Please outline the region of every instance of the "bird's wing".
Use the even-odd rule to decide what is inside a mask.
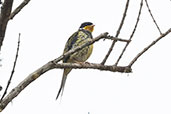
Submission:
[[[72,49],[73,48],[76,41],[77,41],[78,35],[78,31],[76,32],[70,36],[70,37],[67,42],[65,46],[63,54],[64,53],[65,53]],[[63,75],[61,83],[60,88],[57,95],[56,100],[57,100],[61,92],[61,97],[63,93],[66,80],[68,73],[72,70],[69,68],[66,69],[64,69]],[[66,57],[64,57],[63,61],[64,63],[68,62],[70,56]]]
[[[78,36],[78,31],[76,32],[70,36],[70,37],[65,45],[64,52],[62,53],[65,53],[72,49],[73,47],[73,46],[77,40]],[[69,60],[69,55],[67,58],[66,56],[63,60],[64,63],[67,62],[68,58]]]

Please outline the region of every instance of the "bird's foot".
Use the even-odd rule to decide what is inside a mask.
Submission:
[[[84,63],[89,65],[91,63],[89,62],[84,62]]]

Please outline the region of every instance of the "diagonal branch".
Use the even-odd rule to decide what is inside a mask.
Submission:
[[[123,39],[122,39],[115,37],[109,36],[107,32],[103,33],[91,40],[86,42],[86,43],[71,50],[67,52],[63,55],[62,55],[53,61],[55,61],[55,63],[56,63],[63,59],[64,55],[65,57],[70,55],[79,50],[85,47],[94,43],[94,42],[99,41],[99,40],[104,38],[105,39],[112,39],[110,40],[118,41],[129,42],[129,40]]]
[[[80,63],[82,64],[74,63],[68,63],[56,64],[56,63],[51,66],[54,68],[59,68],[57,69],[62,68],[60,69],[67,68],[82,69],[97,69],[103,71],[119,72],[122,73],[131,73],[132,71],[133,70],[129,67],[125,66],[118,66],[108,65],[104,65],[92,63]]]
[[[146,5],[151,16],[153,20],[153,21],[157,28],[160,34],[161,36],[162,34],[162,33],[155,19],[154,18],[153,14],[152,13],[148,4],[147,0],[145,0],[146,4]]]
[[[53,60],[47,63],[32,73],[19,84],[18,86],[11,90],[11,92],[3,99],[2,100],[0,104],[0,112],[7,106],[9,102],[13,100],[17,95],[31,83],[43,74],[48,71],[55,68],[89,68],[93,69],[106,70],[114,72],[131,72],[131,68],[127,67],[122,67],[108,66],[104,66],[100,64],[81,64],[83,65],[75,64],[66,63],[64,64],[56,64],[65,57],[70,55],[80,50],[85,47],[94,43],[99,40],[104,38],[108,38],[108,40],[111,36],[108,36],[108,32],[101,34],[95,38],[91,40],[87,41],[88,42],[84,44],[73,49],[62,55],[56,59]],[[113,39],[114,40],[120,39],[118,38],[112,37]],[[125,39],[124,41],[126,41]]]
[[[20,12],[30,1],[31,0],[24,0],[11,14],[10,13],[9,20],[14,18],[14,16]]]
[[[124,12],[122,19],[116,34],[115,37],[118,37],[120,33],[122,26],[123,26],[126,15],[128,9],[129,1],[130,0],[127,0],[127,1]],[[105,64],[110,54],[111,53],[116,42],[116,40],[114,40],[111,45],[111,47],[110,47],[108,52],[107,53],[105,57],[101,63],[103,66]]]
[[[137,19],[135,26],[133,30],[129,39],[131,41],[133,37],[137,27],[140,17],[143,4],[143,0],[141,0],[140,7]],[[130,42],[127,42],[119,57],[115,64],[115,66],[117,66],[124,53],[126,50],[126,49],[128,46]]]
[[[0,49],[1,51],[1,46],[2,46],[5,35],[6,28],[8,23],[8,19],[10,15],[12,9],[13,1],[14,0],[5,0],[3,3],[2,7],[1,5],[0,19]]]
[[[56,63],[57,63],[63,59],[63,58],[68,56],[72,54],[77,51],[78,51],[83,48],[94,43],[95,42],[103,38],[107,37],[108,33],[106,32],[104,33],[103,33],[98,36],[90,41],[86,42],[86,43],[71,50],[62,55],[53,61]]]
[[[137,55],[129,64],[128,66],[130,67],[136,62],[138,58],[142,55],[150,48],[155,44],[161,39],[171,32],[171,27],[170,29],[166,31],[166,32],[162,34],[155,40],[149,45],[145,48],[139,53]]]
[[[12,79],[15,69],[15,68],[17,61],[19,51],[20,43],[20,34],[19,32],[18,43],[16,55],[14,62],[13,68],[9,79],[7,85],[3,94],[0,100],[0,103],[6,94]]]

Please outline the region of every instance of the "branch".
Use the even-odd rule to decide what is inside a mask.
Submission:
[[[14,16],[20,12],[30,1],[31,0],[24,0],[11,14],[9,17],[9,20],[14,18]]]
[[[92,63],[83,63],[79,64],[75,63],[68,63],[56,64],[56,63],[51,67],[54,68],[63,68],[61,69],[65,68],[69,68],[80,69],[97,69],[103,71],[119,72],[122,73],[131,73],[132,71],[133,70],[129,67],[125,66],[118,66],[108,65],[104,65]]]
[[[83,65],[76,64],[72,63],[74,64],[67,63],[63,64],[56,64],[65,57],[70,55],[76,52],[89,45],[90,45],[99,40],[105,38],[109,39],[111,36],[108,36],[108,32],[101,34],[95,38],[91,40],[87,41],[88,42],[84,44],[73,49],[62,55],[56,59],[53,60],[47,63],[32,73],[17,86],[13,89],[11,91],[4,99],[3,98],[0,104],[0,112],[6,107],[9,102],[13,99],[25,88],[32,82],[42,75],[43,74],[48,71],[55,68],[89,68],[93,69],[106,70],[114,72],[131,72],[131,68],[127,67],[121,67],[109,66],[105,66],[98,64],[81,64]],[[116,38],[112,37],[115,41],[116,40],[120,38]],[[126,41],[125,39],[124,41]]]
[[[149,7],[147,0],[145,0],[146,4],[146,5],[151,16],[153,20],[153,21],[157,28],[160,34],[161,36],[162,34],[162,33],[155,19],[154,18],[154,17]]]
[[[62,55],[53,61],[55,61],[55,63],[57,63],[64,58],[64,55],[66,57],[76,52],[77,51],[78,51],[83,48],[90,45],[99,40],[104,38],[105,39],[110,39],[115,41],[119,40],[117,41],[129,42],[129,40],[117,38],[118,37],[109,36],[107,32],[103,33],[91,40],[86,42],[86,43],[80,46],[78,46],[75,48],[67,52],[63,55]]]
[[[8,19],[10,15],[13,3],[13,0],[5,0],[1,8],[0,19],[0,49],[1,51],[1,47],[5,36],[6,26],[7,28]]]
[[[122,26],[123,26],[126,15],[128,9],[129,1],[130,0],[127,0],[127,1],[124,12],[122,19],[116,34],[115,37],[118,37],[120,33]],[[103,66],[105,64],[110,54],[111,53],[116,42],[116,40],[114,40],[111,45],[111,47],[110,47],[108,52],[107,53],[105,57],[101,63]]]
[[[0,104],[2,100],[6,94],[10,84],[15,70],[15,66],[16,66],[18,56],[20,44],[20,34],[19,32],[18,43],[17,50],[15,59],[12,71],[9,79],[5,90],[0,100]]]
[[[108,35],[109,36],[104,39],[109,39],[115,41],[127,42],[127,43],[131,41],[131,40],[124,39],[115,37]]]
[[[78,51],[83,48],[94,43],[95,42],[103,38],[107,37],[108,33],[106,32],[101,34],[100,35],[93,39],[80,46],[78,46],[75,48],[67,52],[56,59],[55,58],[54,62],[57,63],[63,59],[63,58],[68,56],[76,52],[77,51]]]
[[[117,66],[119,67],[113,66],[105,66],[100,64],[84,63],[80,64],[74,63],[66,63],[58,64],[54,62],[56,61],[51,61],[49,62],[34,72],[32,73],[26,78],[17,86],[13,89],[12,90],[2,101],[0,104],[0,112],[6,107],[9,102],[13,99],[26,87],[32,82],[42,75],[43,74],[48,71],[55,68],[70,68],[79,69],[77,68],[81,69],[82,68],[87,69],[87,68],[91,69],[95,69],[108,71],[117,72],[126,73],[130,73],[132,71],[130,67],[124,66],[126,67]]]
[[[135,26],[133,30],[129,39],[131,41],[136,30],[140,17],[143,4],[143,0],[141,0],[140,7],[137,19]],[[126,50],[126,49],[128,46],[130,42],[127,42],[119,57],[115,64],[115,66],[117,66],[124,53]]]
[[[12,101],[20,92],[32,82],[35,80],[44,73],[48,71],[49,70],[51,70],[48,68],[51,68],[50,63],[52,62],[50,62],[46,64],[45,65],[38,69],[34,72],[32,73],[27,77],[13,89],[11,91],[4,99],[3,98],[0,104],[0,113],[8,104],[8,103]]]
[[[165,32],[166,33],[161,34],[158,38],[145,48],[139,53],[137,55],[129,64],[128,66],[131,67],[135,62],[135,60],[136,62],[138,58],[143,54],[150,48],[155,44],[161,39],[171,32],[171,27],[170,29]]]

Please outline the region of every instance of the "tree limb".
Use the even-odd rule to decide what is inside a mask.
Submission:
[[[65,63],[59,64],[53,63],[55,64],[50,67],[55,68],[59,68],[57,69],[62,68],[60,69],[67,68],[82,69],[97,69],[103,71],[119,72],[122,73],[131,73],[132,71],[133,70],[129,67],[125,66],[118,66],[108,65],[104,65],[92,63],[83,63],[79,64],[75,63]]]
[[[14,99],[20,92],[32,82],[38,78],[43,74],[48,71],[55,68],[62,68],[60,69],[67,68],[80,69],[82,68],[87,69],[87,68],[91,69],[95,69],[109,71],[115,72],[128,73],[132,72],[132,69],[130,67],[124,66],[123,67],[119,66],[110,66],[98,64],[88,63],[76,64],[78,63],[64,63],[58,64],[54,62],[56,61],[51,61],[49,62],[37,70],[32,73],[26,78],[18,85],[13,89],[11,91],[2,101],[0,104],[0,112],[6,107],[8,103]]]
[[[24,0],[11,14],[10,13],[9,20],[14,18],[14,16],[20,12],[30,1],[31,0]]]
[[[1,48],[5,35],[6,28],[8,23],[8,19],[11,13],[13,2],[13,0],[5,0],[1,8],[0,17],[0,51],[1,49]]]
[[[72,54],[78,51],[87,46],[92,44],[97,41],[103,38],[105,38],[109,39],[110,37],[114,40],[120,39],[114,37],[108,36],[108,32],[101,34],[95,38],[91,40],[87,41],[88,42],[84,44],[73,49],[62,55],[56,59],[53,60],[47,63],[32,73],[26,78],[17,86],[13,89],[11,91],[4,99],[3,98],[0,104],[0,112],[7,106],[9,102],[13,100],[18,94],[32,82],[42,75],[43,74],[48,71],[55,68],[85,68],[94,69],[105,70],[115,72],[127,72],[127,73],[132,71],[130,67],[124,67],[106,66],[98,64],[81,64],[68,63],[58,64],[59,61],[63,59],[63,58]],[[126,41],[125,39],[124,41]]]
[[[150,48],[155,44],[161,39],[171,32],[171,27],[170,29],[166,31],[166,32],[162,34],[155,40],[149,45],[145,48],[139,53],[138,53],[134,59],[130,62],[128,66],[131,67],[132,67],[132,66],[135,62],[135,60],[136,62],[138,58],[142,55]]]
[[[14,18],[15,15],[19,13],[24,6],[28,4],[30,0],[25,0],[11,13],[13,2],[13,0],[4,0],[4,1],[1,8],[0,17],[0,49],[1,51],[1,46],[2,46],[5,35],[6,28],[9,20]]]

